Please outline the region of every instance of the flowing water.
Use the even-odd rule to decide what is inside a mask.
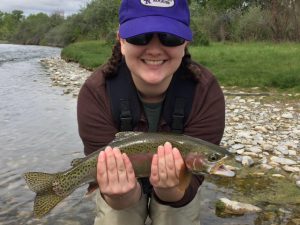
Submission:
[[[65,224],[71,219],[79,224],[92,224],[93,218],[93,209],[91,201],[87,201],[79,207],[72,207],[82,201],[82,192],[73,195],[64,202],[57,212],[50,215],[45,219],[38,220],[32,219],[32,210],[34,195],[27,187],[22,177],[23,173],[27,171],[45,171],[54,172],[66,169],[71,159],[82,156],[82,144],[77,132],[76,109],[76,99],[66,96],[62,96],[62,90],[51,86],[51,81],[47,72],[40,63],[40,59],[47,57],[59,56],[61,49],[48,47],[12,45],[2,44],[0,48],[0,160],[0,224]],[[84,208],[90,206],[89,211]],[[82,209],[83,213],[78,213]]]
[[[82,224],[86,225],[93,224],[95,212],[95,206],[92,200],[83,197],[87,187],[81,187],[55,208],[44,219],[33,219],[32,214],[33,201],[35,194],[28,189],[22,177],[23,172],[32,171],[57,172],[67,169],[72,159],[83,156],[83,147],[77,131],[76,110],[76,99],[62,94],[62,89],[58,87],[52,87],[48,72],[39,62],[42,58],[59,56],[61,49],[47,47],[0,44],[0,167],[0,225],[29,224],[48,224],[65,225],[69,224],[76,225]],[[254,225],[281,224],[281,222],[271,222],[254,214],[246,215],[239,217],[229,217],[225,218],[216,216],[215,209],[215,201],[221,197],[230,197],[233,191],[238,191],[223,184],[219,185],[215,182],[206,182],[202,185],[201,220],[201,225]]]

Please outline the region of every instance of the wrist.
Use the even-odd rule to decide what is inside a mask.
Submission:
[[[112,195],[114,196],[102,194],[102,196],[103,198],[110,207],[117,210],[120,210],[131,207],[132,206],[137,203],[140,199],[142,194],[140,185],[137,181],[137,184],[134,189],[124,194],[118,195]]]
[[[184,196],[185,192],[186,191],[176,187],[172,188],[155,188],[154,186],[154,191],[157,198],[162,201],[167,202],[175,202],[180,201]]]

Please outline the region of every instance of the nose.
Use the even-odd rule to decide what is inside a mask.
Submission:
[[[150,42],[149,42],[147,46],[147,50],[152,53],[154,53],[161,52],[163,47],[163,46],[160,42],[158,35],[155,33],[153,36],[153,37]]]

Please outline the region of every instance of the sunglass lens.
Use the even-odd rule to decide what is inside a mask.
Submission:
[[[149,43],[153,36],[153,33],[147,33],[138,35],[128,38],[126,38],[126,41],[131,44],[136,45],[147,45]]]
[[[169,47],[173,47],[182,45],[185,41],[186,40],[178,36],[172,34],[166,33],[159,33],[159,38],[162,44]]]

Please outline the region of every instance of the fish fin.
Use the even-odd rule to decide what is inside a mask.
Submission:
[[[179,175],[179,187],[180,189],[185,191],[189,185],[191,181],[192,175],[193,174],[189,172],[186,167],[185,167],[181,169]]]
[[[49,192],[47,192],[37,193],[34,203],[34,217],[39,218],[43,217],[44,216],[54,208],[57,204],[63,200],[66,196],[61,196],[57,195],[54,191],[49,190]]]
[[[28,172],[23,175],[26,182],[29,188],[37,194],[35,198],[34,205],[34,216],[39,218],[44,216],[46,214],[61,201],[67,196],[60,196],[55,193],[53,189],[53,184],[58,177],[59,177],[59,173],[53,174],[44,173],[40,172]]]
[[[87,190],[87,193],[84,195],[89,195],[93,193],[93,192],[99,188],[99,187],[98,183],[94,182],[91,182],[91,184],[90,182]]]
[[[57,174],[53,174],[38,172],[26,172],[28,173],[24,173],[23,176],[27,184],[30,189],[31,190],[37,193],[42,192],[51,188],[52,188],[52,184],[55,179],[56,177],[57,179]]]
[[[74,167],[78,165],[87,158],[84,158],[86,157],[82,158],[77,158],[72,160],[70,164],[73,168]]]
[[[115,137],[114,142],[117,141],[119,141],[133,136],[137,136],[143,133],[143,132],[127,131],[122,131],[124,132],[119,132],[115,134]]]

